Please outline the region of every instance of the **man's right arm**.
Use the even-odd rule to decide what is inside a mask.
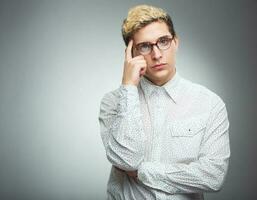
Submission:
[[[141,55],[133,57],[132,53],[133,45],[133,40],[131,40],[128,45],[125,52],[124,70],[123,72],[122,83],[116,95],[110,93],[105,95],[101,102],[99,119],[102,137],[108,159],[113,165],[122,170],[129,171],[135,171],[143,160],[144,154],[144,136],[143,125],[141,116],[139,96],[137,86],[140,80],[140,78],[146,71],[147,64],[143,56]]]
[[[128,171],[132,171],[136,170],[143,160],[144,152],[144,135],[143,126],[141,118],[140,105],[137,87],[132,85],[121,85],[117,93],[109,93],[102,98],[100,109],[99,120],[101,132],[101,136],[103,141],[106,152],[107,157],[111,164],[121,169]]]

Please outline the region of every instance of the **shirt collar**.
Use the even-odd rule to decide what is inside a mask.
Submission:
[[[175,72],[175,73],[171,80],[168,81],[168,82],[161,86],[158,86],[153,83],[149,80],[143,76],[140,81],[141,87],[143,91],[147,98],[149,98],[155,90],[156,91],[161,90],[165,90],[175,103],[177,103],[179,96],[179,90],[178,85],[181,79],[180,74],[179,76],[178,72]]]

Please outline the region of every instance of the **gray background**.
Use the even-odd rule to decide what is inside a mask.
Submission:
[[[110,166],[106,158],[99,132],[98,117],[100,100],[105,93],[118,87],[121,81],[124,47],[120,32],[121,23],[130,7],[144,1],[113,1],[41,1],[0,1],[0,8],[0,199],[25,200],[61,200],[104,199]],[[177,61],[177,68],[181,75],[191,80],[206,86],[221,96],[227,105],[231,127],[230,131],[231,149],[232,153],[229,171],[224,187],[220,192],[206,195],[208,200],[240,200],[244,199],[252,200],[257,198],[256,147],[257,132],[256,125],[256,108],[257,96],[255,79],[257,63],[256,57],[257,49],[257,0],[244,1],[178,0],[176,1],[147,1],[147,3],[162,7],[168,11],[173,18],[176,30],[180,38],[180,45]]]

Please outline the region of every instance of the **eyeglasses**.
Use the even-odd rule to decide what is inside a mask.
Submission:
[[[156,42],[157,43],[144,42],[137,44],[135,48],[138,50],[141,55],[147,55],[151,53],[153,49],[154,44],[155,45],[159,48],[158,49],[162,50],[166,50],[170,47],[171,43],[171,42],[174,38],[174,36],[170,37],[171,36],[162,36],[164,37],[160,37]]]

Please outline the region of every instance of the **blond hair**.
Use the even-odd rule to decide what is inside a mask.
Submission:
[[[128,15],[126,19],[124,19],[122,26],[122,32],[123,40],[127,46],[130,40],[137,31],[149,24],[153,22],[158,21],[165,22],[167,25],[172,36],[175,36],[175,32],[171,18],[163,9],[148,5],[139,5],[134,7],[129,10]]]

